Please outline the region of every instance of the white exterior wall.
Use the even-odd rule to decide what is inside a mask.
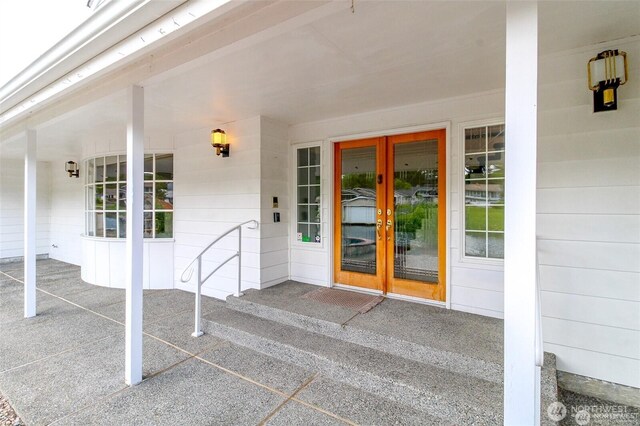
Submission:
[[[185,267],[214,239],[239,223],[251,220],[261,221],[258,230],[243,229],[242,254],[242,289],[267,287],[288,279],[288,215],[287,126],[263,117],[255,117],[224,125],[231,146],[230,158],[217,157],[209,142],[212,126],[181,133],[175,136],[174,167],[174,190],[175,280],[177,288],[194,291],[195,275],[187,285],[180,282],[180,277]],[[203,294],[223,298],[235,291],[237,284],[237,259],[234,259],[218,271],[203,287]],[[205,275],[237,250],[237,236],[235,232],[218,243],[204,258]],[[281,223],[273,224],[273,211],[281,212]],[[279,196],[279,209],[272,209],[272,196]]]
[[[80,178],[70,177],[63,169],[64,162],[51,163],[51,194],[50,233],[49,256],[53,259],[77,265],[82,263],[82,244],[80,236],[84,233],[84,175],[85,171],[80,163]],[[79,161],[78,157],[73,161]]]
[[[261,239],[260,252],[260,278],[261,288],[277,284],[289,279],[289,255],[290,191],[289,178],[290,172],[288,166],[289,162],[288,125],[273,120],[262,116],[261,121],[261,177],[260,181],[261,201],[261,221],[260,235]],[[274,223],[273,212],[280,212],[280,223]],[[278,208],[273,208],[273,197],[278,197]]]
[[[24,160],[3,158],[0,162],[0,259],[15,258],[23,258],[24,252]],[[37,162],[37,201],[36,234],[37,242],[36,255],[49,254],[49,221],[51,201],[50,194],[51,185],[50,181],[51,171],[51,164],[44,162]]]
[[[555,353],[560,370],[632,386],[640,387],[640,80],[640,40],[636,39],[596,46],[541,58],[540,67],[538,170],[538,246],[545,350]],[[618,90],[619,102],[618,111],[592,114],[592,95],[586,88],[586,62],[600,51],[615,47],[628,52],[630,81]]]
[[[450,232],[449,262],[450,268],[448,275],[450,293],[447,298],[453,309],[502,318],[503,308],[503,270],[501,262],[492,261],[486,262],[465,258],[461,251],[463,235],[460,231],[463,211],[463,178],[457,171],[463,170],[460,152],[462,145],[461,128],[468,123],[502,120],[504,108],[504,95],[501,91],[429,103],[413,105],[318,122],[295,125],[290,128],[290,138],[294,149],[299,143],[317,142],[322,144],[322,211],[321,246],[291,241],[291,279],[326,286],[330,284],[333,266],[331,261],[332,239],[332,207],[331,203],[333,186],[333,143],[329,140],[353,139],[355,135],[365,136],[415,131],[417,127],[434,125],[439,128],[449,127],[447,146],[448,165],[447,172],[450,213],[448,220]]]

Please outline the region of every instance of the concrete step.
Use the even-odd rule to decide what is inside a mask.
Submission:
[[[203,318],[203,328],[205,332],[267,355],[320,373],[329,378],[415,409],[453,424],[488,424],[493,425],[502,423],[502,384],[469,375],[463,370],[455,372],[328,336],[224,307],[220,307]]]
[[[503,370],[501,363],[469,355],[437,348],[428,341],[409,341],[387,333],[371,331],[357,325],[344,324],[294,312],[251,300],[254,292],[250,290],[246,296],[238,298],[231,296],[227,298],[227,306],[232,309],[290,326],[373,349],[407,359],[434,366],[447,371],[456,372],[464,371],[465,375],[471,376],[495,383],[502,384]],[[451,335],[443,338],[456,338],[456,332]],[[471,347],[475,342],[465,342]],[[483,351],[478,349],[478,353]]]

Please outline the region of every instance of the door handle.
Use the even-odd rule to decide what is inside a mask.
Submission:
[[[381,220],[383,219],[378,219],[377,222],[376,227],[376,231],[378,240],[382,239],[381,238],[381,235],[380,230],[382,226],[383,221]]]
[[[386,223],[386,227],[385,227],[387,234],[387,240],[388,240],[392,239],[390,237],[389,231],[393,224],[391,220],[389,218]]]

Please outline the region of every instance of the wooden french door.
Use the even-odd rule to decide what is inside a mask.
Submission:
[[[446,298],[445,270],[446,260],[446,175],[445,130],[431,131],[335,143],[334,188],[334,282],[389,293],[442,301]]]

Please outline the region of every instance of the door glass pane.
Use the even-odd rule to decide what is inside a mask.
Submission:
[[[154,176],[153,169],[153,155],[151,154],[146,154],[144,158],[144,180],[153,180]]]
[[[465,234],[465,254],[468,256],[482,257],[486,257],[487,253],[486,249],[487,241],[485,232],[471,232],[467,231]]]
[[[156,212],[155,217],[155,231],[156,229],[155,236],[157,238],[173,238],[173,212]]]
[[[425,282],[438,282],[438,140],[394,144],[394,215],[393,219],[394,259],[394,277]],[[385,215],[385,221],[390,218]]]
[[[126,163],[126,155],[120,155],[119,158],[119,180],[122,181],[126,181],[127,166]]]
[[[309,189],[309,203],[310,203],[320,204],[320,188],[319,184],[314,186],[310,186]]]
[[[96,212],[95,215],[95,236],[98,237],[104,237],[104,213],[100,212]]]
[[[307,186],[299,186],[298,189],[298,204],[308,204],[309,202],[309,187]]]
[[[173,154],[157,154],[156,157],[156,165],[155,163],[156,171],[156,180],[173,180]]]
[[[95,236],[95,216],[93,212],[87,212],[86,215],[86,225],[87,235],[90,236]]]
[[[95,209],[98,210],[102,210],[103,208],[103,190],[104,186],[102,185],[95,185]]]
[[[155,202],[155,210],[173,210],[173,182],[157,182],[155,186],[156,193]]]
[[[119,184],[118,187],[119,210],[126,210],[126,184]]]
[[[105,192],[104,196],[105,204],[105,210],[117,210],[117,184],[106,184],[105,187]]]
[[[316,165],[320,165],[320,147],[318,146],[316,147],[309,148],[309,165],[313,166]]]
[[[117,238],[117,213],[113,212],[105,213],[105,236],[108,238]]]
[[[153,208],[153,198],[154,200],[153,191],[153,183],[144,183],[144,210],[152,210]]]
[[[342,232],[341,251],[341,270],[350,271],[376,275],[376,210],[377,206],[376,191],[376,146],[370,147],[347,149],[342,150],[341,200],[342,218],[341,228]],[[313,178],[311,183],[315,183]]]
[[[87,183],[93,183],[95,180],[95,174],[94,159],[90,159],[87,163],[87,169],[86,173],[87,179]]]
[[[495,258],[504,259],[504,233],[500,232],[489,232],[487,240],[488,251],[487,256],[491,258]]]
[[[314,167],[310,167],[309,170],[309,183],[312,184],[320,184],[320,166],[316,166]]]
[[[144,226],[143,237],[146,238],[153,238],[153,213],[151,212],[145,212],[144,215],[143,222]]]
[[[105,158],[105,181],[116,181],[118,176],[118,170],[117,172],[118,165],[117,156],[109,156]]]
[[[309,182],[308,173],[309,175],[309,169],[306,167],[300,167],[302,168],[298,168],[298,185],[307,185]]]
[[[118,232],[119,238],[126,238],[126,213],[121,211],[118,215],[118,227],[119,231]]]
[[[104,159],[105,158],[101,157],[95,159],[95,181],[98,182],[103,182],[104,180]]]
[[[88,185],[87,188],[86,201],[87,199],[87,210],[94,210],[95,204],[95,185]]]

